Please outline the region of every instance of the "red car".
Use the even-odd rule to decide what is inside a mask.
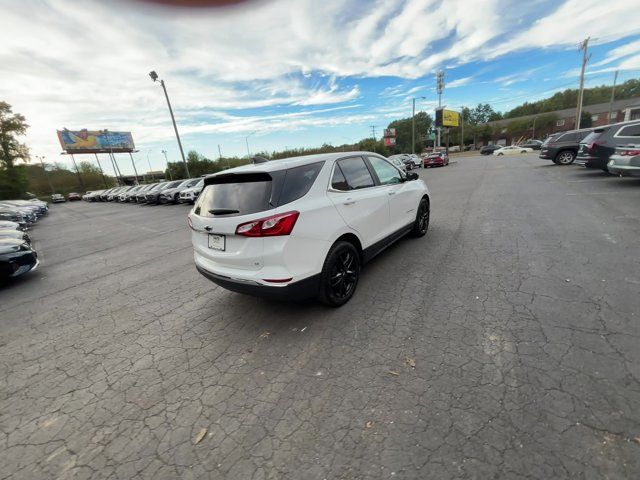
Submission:
[[[81,196],[78,193],[72,192],[68,194],[68,200],[71,201],[75,201],[82,200]]]
[[[423,157],[423,165],[425,168],[435,166],[444,166],[449,164],[449,158],[446,151],[437,151],[428,154]]]

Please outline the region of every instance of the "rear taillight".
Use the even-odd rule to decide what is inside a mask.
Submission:
[[[640,155],[640,150],[625,150],[620,153],[621,156],[635,156]]]
[[[298,211],[292,211],[240,224],[236,229],[236,234],[244,236],[253,237],[278,236],[289,235],[294,227],[299,215]]]
[[[587,154],[588,153],[594,153],[595,149],[597,145],[600,145],[604,142],[597,141],[595,141],[591,143],[586,145]]]

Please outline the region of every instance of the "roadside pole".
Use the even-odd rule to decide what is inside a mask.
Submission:
[[[415,154],[415,98],[413,98],[412,101],[412,154]]]
[[[108,188],[107,182],[102,168],[98,157],[97,153],[94,153],[96,160],[100,170],[101,174],[105,187],[106,188]]]
[[[49,174],[46,169],[45,166],[44,161],[43,163],[44,157],[42,156],[36,156],[40,161],[43,170],[47,179],[52,195],[54,194],[54,190]]]
[[[611,94],[608,113],[607,124],[611,124],[611,120],[612,106],[614,101],[615,95],[615,90],[618,74],[618,70],[616,70],[614,76],[613,84]]]
[[[444,71],[438,71],[437,76],[437,82],[438,104],[438,109],[441,109],[441,101],[442,93],[444,86]],[[441,145],[441,129],[439,126],[437,129],[437,146],[440,147]]]
[[[70,154],[75,168],[78,179],[83,190],[83,191],[87,189],[86,188],[83,181],[79,171],[73,154]]]
[[[135,183],[137,184],[139,183],[138,179],[138,175],[134,160],[133,159],[132,154],[133,153],[129,152],[132,163],[133,169],[134,169],[135,179]]]
[[[591,37],[587,37],[580,45],[580,50],[582,50],[583,54],[581,70],[578,97],[576,113],[575,128],[576,130],[580,129],[581,118],[583,100],[584,80],[585,67],[590,57],[587,56],[588,43]]]

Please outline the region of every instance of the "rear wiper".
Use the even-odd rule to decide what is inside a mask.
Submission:
[[[220,209],[215,209],[209,210],[209,213],[215,215],[219,215],[230,214],[239,213],[239,210],[222,208],[218,208]]]

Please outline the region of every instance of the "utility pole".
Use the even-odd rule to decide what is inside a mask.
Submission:
[[[96,152],[94,154],[99,167],[101,174],[105,187],[106,188],[108,188],[108,185],[105,176],[98,157]]]
[[[168,165],[167,155],[167,151],[166,150],[162,150],[162,152],[165,158],[165,161],[167,165],[167,171],[169,175],[171,181],[172,179],[171,172]]]
[[[578,98],[576,113],[575,129],[577,130],[580,129],[581,118],[583,98],[584,80],[584,76],[586,65],[590,57],[591,56],[587,56],[588,43],[591,37],[587,37],[580,45],[580,49],[583,53],[579,87]]]
[[[160,83],[163,89],[166,99],[170,113],[179,148],[182,159],[184,165],[187,178],[190,178],[188,167],[184,154],[183,149],[178,131],[173,112],[172,108],[164,81],[161,78]],[[158,79],[157,72],[153,71],[148,74],[155,83]]]
[[[219,161],[222,157],[221,152],[221,148],[219,143],[218,145],[219,157]]]
[[[132,154],[133,153],[129,152],[133,167],[135,175],[135,183],[138,184],[139,184],[138,177],[138,175],[134,160],[133,159]]]
[[[438,104],[438,108],[441,109],[441,101],[442,93],[444,86],[444,71],[441,70],[437,72],[437,82]],[[441,145],[441,130],[439,126],[437,129],[437,144],[439,148]]]
[[[85,186],[79,171],[73,154],[70,154],[73,163],[75,168],[78,179],[80,183],[80,185],[84,192],[85,189],[86,190]]]
[[[374,125],[370,125],[370,127],[372,131],[372,139],[376,140],[375,126]]]
[[[46,169],[45,167],[44,160],[43,162],[44,158],[43,156],[36,156],[40,161],[42,167],[48,182],[52,194],[54,194],[54,190],[49,174]]]
[[[611,94],[608,113],[607,124],[610,124],[611,122],[612,105],[613,105],[615,94],[615,89],[618,76],[618,70],[616,70],[614,75],[614,79]]]
[[[147,154],[147,158],[149,169],[149,173],[151,176],[153,181],[155,181],[155,180],[149,158],[150,151],[148,151]]]
[[[532,133],[532,139],[535,139],[535,127],[536,121],[538,117],[536,115],[533,120]]]

